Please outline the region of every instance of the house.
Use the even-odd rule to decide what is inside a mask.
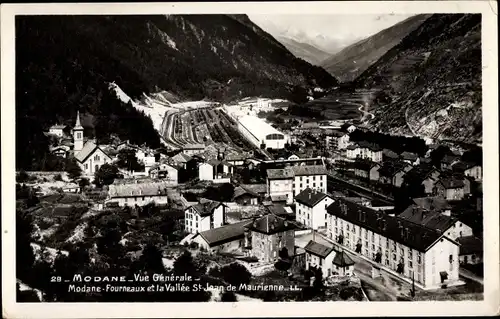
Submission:
[[[437,181],[434,187],[434,194],[443,197],[447,200],[459,200],[463,199],[465,195],[464,188],[465,184],[463,179],[460,179],[455,176],[448,177],[444,177]]]
[[[198,178],[201,180],[224,182],[230,182],[230,176],[233,172],[232,168],[234,168],[229,164],[215,159],[211,159],[203,163],[200,163],[198,167]]]
[[[460,157],[455,155],[449,154],[447,154],[442,158],[441,163],[441,170],[451,169],[449,168],[451,168],[453,164],[457,163],[460,159]]]
[[[325,140],[326,147],[329,149],[334,150],[340,149],[339,144],[340,144],[340,140],[343,136],[347,136],[347,141],[342,141],[342,143],[347,143],[348,143],[349,135],[342,132],[338,130],[329,130]]]
[[[471,163],[466,163],[466,169],[464,170],[464,174],[467,176],[474,178],[475,181],[482,181],[482,166],[477,164]]]
[[[405,178],[408,178],[408,180],[412,180],[420,182],[420,184],[424,186],[424,190],[426,194],[432,194],[434,190],[435,183],[438,181],[441,174],[438,170],[431,165],[421,163],[420,165],[416,166],[409,171],[408,172]]]
[[[188,163],[192,161],[193,159],[192,157],[183,153],[179,153],[174,156],[170,159],[179,165],[184,169],[187,169]]]
[[[286,159],[291,160],[295,160],[299,159],[299,156],[298,156],[294,154],[291,155]]]
[[[223,203],[206,199],[200,199],[198,203],[190,206],[185,209],[185,230],[193,234],[220,227],[226,224],[226,207]]]
[[[295,220],[295,215],[292,209],[288,206],[287,206],[280,204],[272,203],[269,205],[264,205],[267,209],[269,213],[276,215],[276,216],[284,218],[288,220]]]
[[[246,155],[238,152],[231,152],[227,154],[225,153],[224,152],[223,159],[224,161],[229,164],[233,166],[243,166],[247,157]]]
[[[247,235],[246,237],[250,245],[252,255],[256,257],[261,261],[270,263],[276,261],[281,251],[285,251],[290,256],[294,255],[295,241],[295,233],[296,225],[290,222],[285,219],[272,214],[268,214],[253,220],[253,222],[247,226]]]
[[[190,156],[195,155],[201,153],[205,150],[205,145],[203,144],[185,144],[182,149],[183,154]]]
[[[253,221],[249,220],[245,220],[237,223],[230,224],[196,233],[192,238],[192,241],[197,243],[200,247],[211,253],[215,253],[240,251],[244,249],[245,239],[245,227]]]
[[[64,134],[64,130],[66,127],[66,125],[56,125],[58,124],[51,126],[49,129],[49,134],[52,135],[60,137],[62,137],[66,134]]]
[[[171,185],[177,185],[178,183],[178,169],[172,165],[170,165],[166,163],[158,163],[154,165],[149,169],[149,176],[154,179],[162,179],[170,182]]]
[[[349,146],[350,142],[350,137],[348,133],[342,133],[344,134],[338,137],[337,138],[337,148],[340,150],[345,149]]]
[[[346,156],[350,160],[358,158],[365,159],[369,160],[373,162],[382,162],[382,149],[378,145],[370,143],[363,141],[357,143],[357,145],[352,145],[347,147],[347,151]]]
[[[301,192],[307,188],[315,189],[316,190],[325,193],[327,192],[327,168],[323,165],[301,165],[297,166],[292,166],[291,169],[293,172],[294,180],[293,178],[294,183],[293,184],[294,196],[296,196]]]
[[[330,277],[333,273],[333,260],[336,254],[333,247],[328,247],[320,243],[310,240],[304,248],[306,253],[305,257],[306,265],[306,270],[312,270],[321,269],[323,278]]]
[[[68,146],[64,145],[60,145],[50,149],[50,152],[58,157],[67,158],[69,153],[70,149]]]
[[[289,167],[282,169],[269,169],[266,171],[267,175],[266,183],[267,185],[267,195],[274,201],[284,201],[289,204],[293,202],[294,171]]]
[[[366,160],[358,160],[354,162],[354,172],[355,176],[357,176],[363,179],[367,179],[379,181],[379,175],[378,171],[381,166],[380,164]]]
[[[473,235],[472,228],[455,218],[451,216],[451,207],[444,198],[438,197],[425,197],[423,198],[417,198],[413,199],[413,204],[403,211],[398,217],[407,220],[411,222],[433,230],[444,235],[453,240],[456,240],[461,237]]]
[[[411,168],[409,164],[402,162],[385,162],[378,171],[379,175],[379,181],[384,184],[390,184],[396,187],[400,187],[404,181],[404,177]]]
[[[471,235],[472,236],[468,236],[462,237],[457,240],[460,245],[459,256],[460,254],[460,264],[476,264],[483,263],[483,244],[482,240],[478,238]]]
[[[244,189],[252,192],[258,195],[260,197],[258,198],[263,198],[266,196],[267,192],[267,185],[265,184],[240,184],[240,187],[244,188]]]
[[[307,188],[295,197],[296,207],[296,220],[306,226],[315,230],[321,228],[326,228],[326,209],[333,201],[333,199],[325,193],[320,192],[309,188]]]
[[[394,160],[399,159],[399,155],[393,151],[389,149],[386,148],[382,150],[382,156],[384,160]]]
[[[146,182],[144,183],[114,184],[109,185],[108,196],[104,203],[118,203],[118,206],[143,206],[151,203],[160,204],[168,204],[168,199],[167,188],[169,185],[164,182]]]
[[[405,151],[404,152],[400,154],[400,158],[405,162],[411,165],[418,165],[420,160],[418,155],[414,153]]]
[[[351,133],[355,131],[356,130],[356,126],[352,125],[348,125],[346,128],[347,132]]]
[[[353,276],[354,272],[354,262],[349,255],[347,255],[343,250],[341,251],[336,253],[334,258],[333,261],[333,275],[337,274],[340,276]]]
[[[237,186],[234,190],[234,194],[232,200],[232,201],[237,203],[241,205],[257,205],[261,197],[256,193],[248,189],[246,189],[240,186]]]
[[[392,216],[352,202],[342,198],[336,198],[332,204],[327,208],[327,212],[330,216],[327,220],[327,233],[338,245],[371,259],[382,267],[389,268],[397,274],[408,281],[414,278],[415,284],[427,289],[432,289],[459,282],[459,244],[444,234],[396,216]]]

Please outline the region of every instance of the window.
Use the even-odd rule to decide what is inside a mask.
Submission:
[[[453,255],[450,254],[449,257],[449,262],[452,263],[453,263]]]
[[[372,235],[371,238],[372,236],[372,241],[375,241],[375,235],[372,231]]]
[[[368,231],[365,231],[365,239],[368,239]]]
[[[375,244],[372,244],[372,251],[375,251]]]
[[[409,261],[408,265],[409,263],[409,268],[413,268],[413,263],[410,259]]]
[[[303,178],[301,175],[300,180],[302,183]]]
[[[322,260],[323,259],[319,258],[319,265],[322,266]]]
[[[397,254],[393,253],[393,260],[396,261],[396,255]]]
[[[88,164],[85,164],[85,169],[88,169]]]
[[[316,187],[316,183],[313,183],[313,187]]]
[[[321,182],[320,185],[320,187],[323,187],[323,182]]]
[[[313,176],[313,181],[315,181],[316,180],[316,176]]]
[[[417,255],[417,263],[420,264],[421,262],[421,255],[420,251]]]
[[[346,228],[347,226],[347,231],[349,231],[349,224],[347,224],[347,225]]]
[[[77,138],[80,139],[82,138],[82,136],[80,132],[77,133]]]

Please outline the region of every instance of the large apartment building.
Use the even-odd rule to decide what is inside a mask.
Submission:
[[[330,216],[327,220],[327,232],[330,238],[339,244],[374,261],[382,266],[390,269],[411,280],[425,288],[435,288],[455,283],[459,280],[459,245],[445,234],[401,218],[390,216],[342,198],[336,198],[327,210]]]

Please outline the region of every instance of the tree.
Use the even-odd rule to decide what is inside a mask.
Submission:
[[[88,178],[81,178],[79,181],[79,186],[83,189],[91,184],[90,183],[90,182]]]
[[[239,286],[241,284],[248,284],[252,278],[251,274],[246,267],[236,262],[221,268],[221,274],[223,279],[228,283],[235,286]]]
[[[117,166],[121,168],[126,169],[129,171],[141,171],[144,169],[144,165],[141,165],[138,161],[135,151],[131,149],[123,149],[121,150],[120,150],[117,157],[118,157]]]
[[[71,158],[67,160],[65,170],[68,174],[68,177],[73,180],[75,180],[79,177],[80,177],[82,172],[81,168],[78,164],[75,158]]]
[[[16,210],[16,277],[28,283],[31,281],[32,268],[35,261],[35,257],[33,249],[31,246],[31,242],[32,240],[31,235],[33,231],[33,227],[32,218],[21,210]]]
[[[142,254],[139,260],[140,265],[142,265],[142,270],[153,273],[156,273],[160,274],[166,272],[162,260],[162,254],[156,245],[152,244],[153,243],[148,243],[143,250]]]
[[[119,172],[118,168],[114,165],[105,163],[101,166],[98,171],[95,172],[94,177],[94,182],[97,186],[101,187],[104,185],[109,185],[113,183],[115,179],[119,177]]]
[[[313,283],[313,287],[318,291],[320,291],[323,287],[323,281],[322,272],[321,268],[317,268],[315,271],[315,278]]]
[[[225,291],[221,296],[221,301],[224,302],[236,302],[237,300],[237,298],[234,292],[230,291]]]

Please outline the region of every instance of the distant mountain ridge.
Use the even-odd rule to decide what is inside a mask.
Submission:
[[[330,56],[331,54],[324,51],[310,44],[306,43],[299,42],[293,39],[282,36],[278,36],[277,39],[279,41],[292,53],[296,56],[314,65],[320,65],[322,61]]]
[[[281,98],[290,98],[298,88],[304,91],[317,87],[326,88],[336,85],[338,81],[323,69],[297,58],[280,43],[253,23],[246,15],[181,15],[123,16],[16,16],[16,134],[18,151],[17,158],[40,158],[40,153],[47,148],[41,132],[57,122],[72,125],[77,109],[91,119],[99,111],[102,92],[109,89],[107,83],[114,82],[131,98],[140,99],[144,95],[166,90],[183,100],[208,99],[222,101],[248,96],[261,96]],[[31,143],[37,144],[36,150],[22,148]],[[112,115],[100,114],[103,119]],[[131,132],[122,131],[126,136]],[[90,119],[88,125],[94,125]]]
[[[365,39],[359,41],[343,49],[339,52],[324,60],[320,65],[333,75],[343,82],[348,82],[352,81],[380,58],[389,50],[396,45],[407,35],[423,23],[431,15],[417,15],[404,20]]]
[[[436,139],[445,139],[470,143],[482,143],[482,85],[481,76],[482,72],[481,51],[481,14],[434,14],[359,76],[352,85],[355,88],[366,88],[378,90],[376,96],[369,106],[376,118],[370,122],[374,128],[392,133],[420,135]]]

